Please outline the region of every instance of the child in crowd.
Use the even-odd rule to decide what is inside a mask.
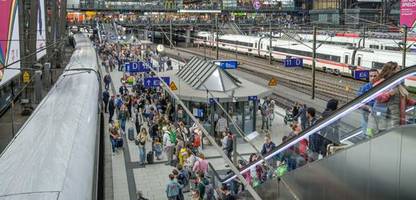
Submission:
[[[157,160],[161,160],[162,151],[163,149],[162,150],[162,145],[159,138],[156,137],[154,141],[153,148]]]

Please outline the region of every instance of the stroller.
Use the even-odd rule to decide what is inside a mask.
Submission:
[[[293,122],[294,118],[293,114],[291,110],[286,110],[286,113],[284,117],[284,122],[286,126],[287,124]]]

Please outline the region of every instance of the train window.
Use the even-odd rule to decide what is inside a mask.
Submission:
[[[377,69],[382,69],[384,65],[383,63],[375,62],[373,60],[372,64],[372,68]]]
[[[361,57],[358,57],[357,62],[357,66],[361,66]]]
[[[346,54],[344,57],[344,63],[347,64],[348,64],[349,58],[348,54],[347,56]]]
[[[369,47],[372,49],[379,49],[379,45],[370,45]]]
[[[399,47],[385,46],[385,50],[398,51],[400,51],[400,48]]]
[[[255,48],[257,48],[257,43],[255,43]]]

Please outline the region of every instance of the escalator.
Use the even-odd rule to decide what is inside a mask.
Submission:
[[[256,177],[256,168],[267,161],[273,175],[256,187],[256,191],[262,199],[416,199],[416,190],[413,189],[416,182],[416,139],[416,111],[412,101],[403,101],[405,95],[407,99],[414,99],[413,94],[406,92],[406,87],[413,84],[409,78],[416,75],[416,66],[411,66],[397,73],[382,82],[363,95],[350,102],[317,123],[296,135],[284,141],[268,154],[264,156],[264,160],[257,160],[240,169],[241,174]],[[236,176],[232,174],[218,178],[220,183],[229,184],[233,182]],[[339,134],[340,124],[348,124],[351,131]],[[237,195],[242,199],[251,199],[250,195],[246,190]],[[363,125],[362,121],[367,122],[367,126]],[[371,113],[367,108],[372,107]],[[363,120],[365,116],[368,116],[367,120]],[[285,171],[285,173],[273,173]]]

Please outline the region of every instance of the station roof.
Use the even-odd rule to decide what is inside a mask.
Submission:
[[[271,90],[267,88],[240,77],[235,77],[225,70],[222,69],[208,61],[195,57],[194,57],[180,70],[173,70],[165,72],[160,72],[159,76],[170,77],[171,81],[175,83],[177,90],[174,91],[176,95],[183,100],[198,102],[208,102],[212,96],[206,91],[208,90],[221,102],[249,101],[248,100],[250,96],[256,96],[260,98],[267,96],[271,94]]]

